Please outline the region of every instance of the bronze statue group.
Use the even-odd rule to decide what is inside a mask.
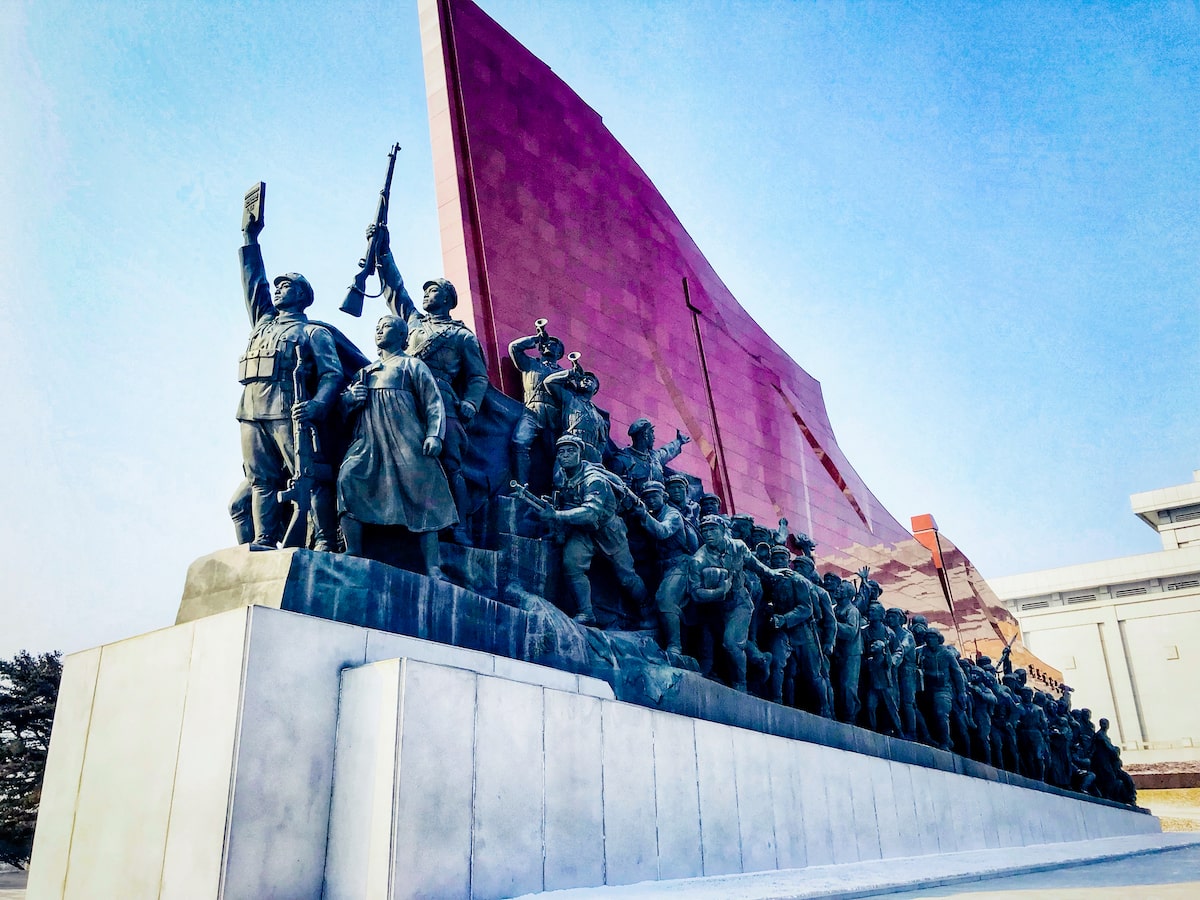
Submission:
[[[539,318],[534,334],[512,341],[508,351],[523,383],[524,400],[502,469],[512,473],[511,495],[528,505],[559,553],[564,597],[547,597],[582,627],[653,631],[669,662],[773,702],[935,746],[1060,787],[1133,804],[1134,790],[1103,718],[1095,728],[1086,709],[1072,710],[1069,688],[1059,700],[1028,685],[1025,670],[1012,668],[1007,648],[996,665],[985,656],[968,660],[921,616],[881,604],[882,589],[865,567],[854,581],[817,570],[810,538],[766,527],[745,515],[724,516],[719,498],[667,465],[690,439],[682,434],[657,447],[653,422],[640,418],[629,427],[630,446],[617,448],[610,439],[608,416],[594,403],[601,383],[574,352],[564,369],[565,346]],[[422,311],[412,302],[390,252],[386,225],[376,223],[368,232],[389,311],[375,329],[379,359],[369,363],[333,328],[306,318],[313,288],[297,273],[278,276],[269,289],[258,241],[262,214],[243,219],[242,275],[252,331],[238,370],[244,393],[238,411],[246,479],[230,506],[241,541],[258,550],[296,545],[363,556],[365,528],[399,528],[417,537],[423,574],[442,580],[439,533],[467,545],[468,492],[463,470],[471,426],[490,388],[483,354],[475,334],[450,314],[457,304],[455,288],[442,278],[424,282]],[[342,423],[343,441],[331,438],[333,420]]]

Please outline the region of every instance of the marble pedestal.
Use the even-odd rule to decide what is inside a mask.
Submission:
[[[485,653],[264,607],[250,605],[68,657],[66,664],[34,851],[27,898],[229,898],[501,897],[556,888],[734,873],[1158,831],[1157,819],[1134,811],[623,703],[605,681]]]

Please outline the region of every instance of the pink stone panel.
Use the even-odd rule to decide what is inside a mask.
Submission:
[[[722,496],[726,507],[773,526],[781,515],[817,540],[822,562],[849,574],[868,564],[890,594],[886,600],[955,627],[929,553],[873,496],[838,447],[818,383],[762,330],[727,289],[649,179],[583,100],[470,0],[419,0],[439,206],[447,276],[469,285],[471,297],[460,309],[481,339],[494,383],[518,398],[521,386],[507,357],[507,343],[531,332],[534,318],[548,317],[551,329],[602,381],[598,402],[611,412],[613,439],[623,443],[628,423],[646,414],[665,440],[678,428],[694,438],[674,464]],[[954,592],[972,641],[994,633],[989,617],[1008,618],[973,582],[959,578]]]

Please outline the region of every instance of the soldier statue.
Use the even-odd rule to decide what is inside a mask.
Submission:
[[[608,420],[595,404],[594,399],[600,387],[599,378],[593,372],[584,370],[580,364],[578,353],[572,353],[572,368],[548,374],[542,382],[542,386],[558,410],[558,436],[571,435],[582,443],[584,461],[600,465],[608,441],[609,431]]]
[[[510,359],[521,374],[525,409],[513,433],[512,442],[514,479],[525,485],[530,481],[530,449],[540,436],[555,431],[558,420],[558,407],[542,383],[548,375],[562,370],[559,362],[566,351],[562,341],[546,332],[547,319],[538,319],[535,323],[536,333],[513,341],[509,346]],[[529,354],[530,350],[537,350],[536,357]]]
[[[629,427],[628,432],[632,445],[616,451],[609,462],[609,468],[618,475],[635,491],[640,491],[642,485],[649,480],[664,482],[665,477],[663,468],[665,464],[679,455],[684,445],[690,442],[690,438],[677,430],[676,438],[669,443],[658,448],[654,447],[655,434],[653,425],[647,418],[638,418]]]
[[[698,499],[698,513],[701,520],[706,517],[712,515],[724,516],[722,509],[722,502],[719,496],[713,493],[705,492],[700,495]]]
[[[770,549],[770,566],[781,574],[770,580],[769,586],[774,612],[770,621],[775,631],[770,648],[771,660],[770,699],[799,707],[827,718],[833,717],[829,702],[830,693],[818,626],[821,609],[815,586],[799,573],[790,568],[790,553],[784,545],[776,545]]]
[[[677,473],[667,477],[664,483],[667,494],[667,500],[675,509],[679,511],[689,532],[695,540],[697,549],[699,544],[699,506],[690,499],[688,494],[690,485],[686,476]]]
[[[930,626],[925,633],[925,647],[921,656],[921,669],[924,681],[924,689],[930,695],[933,718],[931,726],[931,737],[937,746],[944,750],[951,750],[950,718],[956,695],[965,703],[965,680],[956,658],[949,650],[939,629]]]
[[[835,706],[831,669],[831,659],[836,643],[838,624],[832,599],[822,585],[813,558],[809,555],[797,555],[792,562],[793,569],[808,581],[813,589],[816,619],[816,627],[821,649],[822,680],[826,693],[826,701],[821,707],[830,711],[827,717],[832,717]]]
[[[648,481],[643,487],[641,496],[643,503],[633,509],[641,525],[655,540],[658,581],[655,599],[663,645],[680,654],[680,621],[677,613],[671,622],[664,621],[664,611],[679,610],[687,587],[687,571],[691,556],[698,548],[687,528],[683,517],[676,508],[665,502],[665,488],[660,482]]]
[[[895,634],[884,622],[885,612],[883,605],[873,600],[867,607],[867,622],[863,630],[863,638],[865,670],[861,682],[863,704],[866,709],[868,723],[873,730],[879,730],[877,715],[878,704],[882,703],[890,721],[890,733],[901,735],[903,731],[899,710],[897,667],[900,661],[897,652],[898,646]]]
[[[927,740],[928,736],[923,719],[918,711],[916,698],[919,680],[918,670],[917,649],[914,637],[905,624],[905,610],[894,607],[887,610],[884,621],[896,636],[896,651],[898,662],[896,669],[899,706],[904,737],[910,740]]]
[[[636,572],[628,544],[626,526],[616,512],[616,500],[611,483],[601,466],[585,461],[583,457],[584,443],[573,435],[564,435],[557,440],[556,462],[562,481],[555,495],[557,507],[547,506],[540,509],[538,515],[542,520],[562,527],[565,533],[562,554],[563,575],[575,604],[575,620],[586,625],[596,624],[588,572],[597,551],[611,563],[619,583],[640,611],[644,610],[647,594],[645,585]]]
[[[701,537],[704,543],[694,555],[689,572],[687,599],[698,606],[696,612],[703,630],[718,637],[731,667],[730,680],[732,688],[744,693],[747,689],[747,668],[746,647],[753,607],[745,585],[744,570],[749,569],[770,578],[778,574],[759,561],[746,544],[730,536],[726,520],[720,516],[706,516],[701,521]],[[702,668],[711,666],[711,659],[701,659]],[[669,610],[670,615],[677,620],[679,611]]]
[[[850,584],[839,579],[833,595],[837,625],[836,641],[831,659],[832,678],[836,715],[839,721],[854,724],[861,707],[859,697],[861,666],[863,651],[862,629],[863,621],[858,609],[853,605],[854,589]]]
[[[423,283],[423,312],[418,310],[408,293],[390,250],[388,233],[385,225],[373,225],[368,228],[368,238],[379,232],[378,271],[383,284],[383,297],[392,313],[406,321],[409,330],[407,354],[425,363],[433,374],[442,396],[445,414],[445,438],[440,460],[445,471],[458,512],[457,539],[465,540],[462,524],[470,512],[466,483],[462,470],[468,439],[466,428],[477,413],[488,388],[487,369],[478,339],[464,323],[449,316],[459,301],[454,286],[443,277]]]
[[[240,359],[238,376],[243,388],[236,416],[240,424],[244,471],[250,485],[254,548],[275,548],[283,535],[279,495],[290,479],[299,476],[297,436],[325,420],[344,379],[335,341],[330,329],[308,320],[304,312],[314,301],[313,288],[302,275],[292,272],[275,277],[273,294],[269,288],[258,239],[263,227],[262,217],[247,213],[243,223],[244,245],[240,251],[244,297],[252,328],[246,351]],[[311,502],[313,526],[312,549],[336,550],[336,510],[330,465],[319,455],[319,442],[313,441]],[[308,523],[299,523],[302,533]]]

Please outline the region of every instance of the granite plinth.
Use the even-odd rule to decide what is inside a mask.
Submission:
[[[442,896],[493,898],[557,889],[706,876],[1155,832],[1158,820],[1132,811],[621,702],[603,681],[491,654],[252,605],[68,657],[51,746],[27,900],[181,898],[244,900]]]

